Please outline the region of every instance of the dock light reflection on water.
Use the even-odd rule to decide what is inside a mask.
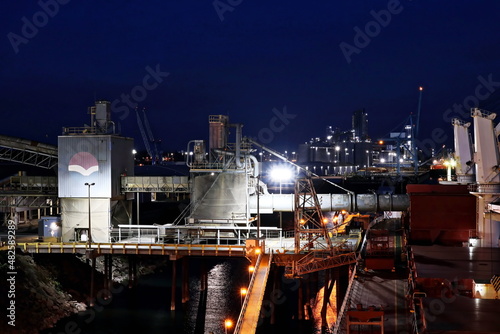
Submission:
[[[159,271],[140,278],[136,287],[132,288],[117,289],[117,293],[113,294],[111,302],[106,305],[98,305],[92,312],[88,311],[60,320],[54,328],[42,331],[39,334],[53,334],[66,333],[68,328],[72,328],[72,332],[81,334],[110,333],[177,333],[181,334],[216,333],[224,333],[224,319],[237,320],[240,308],[240,299],[239,290],[241,285],[248,284],[246,272],[248,263],[247,259],[201,259],[191,258],[189,262],[189,280],[190,300],[183,305],[181,303],[181,281],[177,278],[177,307],[176,311],[170,311],[171,285],[171,270]],[[200,269],[202,265],[206,266],[208,277],[208,286],[205,297],[200,290]],[[206,309],[203,307],[206,297]]]

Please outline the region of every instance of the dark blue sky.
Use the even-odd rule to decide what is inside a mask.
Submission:
[[[81,126],[88,122],[87,108],[97,99],[115,101],[114,121],[118,123],[123,135],[135,138],[139,149],[143,146],[133,108],[127,113],[121,97],[132,93],[140,109],[146,107],[154,135],[163,141],[163,150],[184,149],[190,139],[208,139],[208,115],[229,114],[230,121],[244,124],[243,135],[265,138],[267,145],[280,150],[295,150],[298,144],[324,134],[327,124],[349,130],[353,110],[365,108],[369,116],[369,134],[375,139],[385,136],[418,109],[418,86],[424,86],[420,123],[420,140],[427,145],[450,144],[452,138],[451,117],[468,115],[452,105],[467,105],[464,110],[479,102],[481,107],[498,112],[498,89],[500,84],[500,1],[432,1],[428,0],[376,1],[292,1],[282,2],[239,0],[202,1],[95,1],[67,0],[17,1],[2,1],[0,14],[2,41],[0,45],[1,68],[0,95],[2,118],[0,133],[55,144],[63,126]],[[155,80],[147,75],[154,70],[161,72]],[[275,119],[285,108],[289,117]]]

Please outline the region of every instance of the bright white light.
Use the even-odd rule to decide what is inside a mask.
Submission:
[[[132,154],[136,154],[137,152],[134,148],[132,151]]]
[[[293,174],[292,169],[281,166],[276,166],[271,169],[270,174],[271,178],[275,181],[277,181],[281,182],[290,180],[293,176]]]

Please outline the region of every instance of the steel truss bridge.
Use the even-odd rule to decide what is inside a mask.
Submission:
[[[6,136],[0,136],[0,160],[4,160],[47,169],[57,168],[58,160],[58,147],[25,139]]]

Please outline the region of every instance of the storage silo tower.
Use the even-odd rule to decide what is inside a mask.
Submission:
[[[133,150],[133,139],[120,136],[114,133],[114,125],[110,118],[111,112],[109,101],[97,101],[94,107],[90,107],[91,121],[91,126],[63,128],[63,134],[58,137],[58,174],[59,196],[61,205],[62,237],[63,242],[77,241],[87,241],[89,234],[89,223],[91,227],[90,234],[93,242],[109,242],[111,228],[118,224],[128,223],[132,207],[131,202],[121,192],[121,175],[128,175],[133,176],[134,171]]]

